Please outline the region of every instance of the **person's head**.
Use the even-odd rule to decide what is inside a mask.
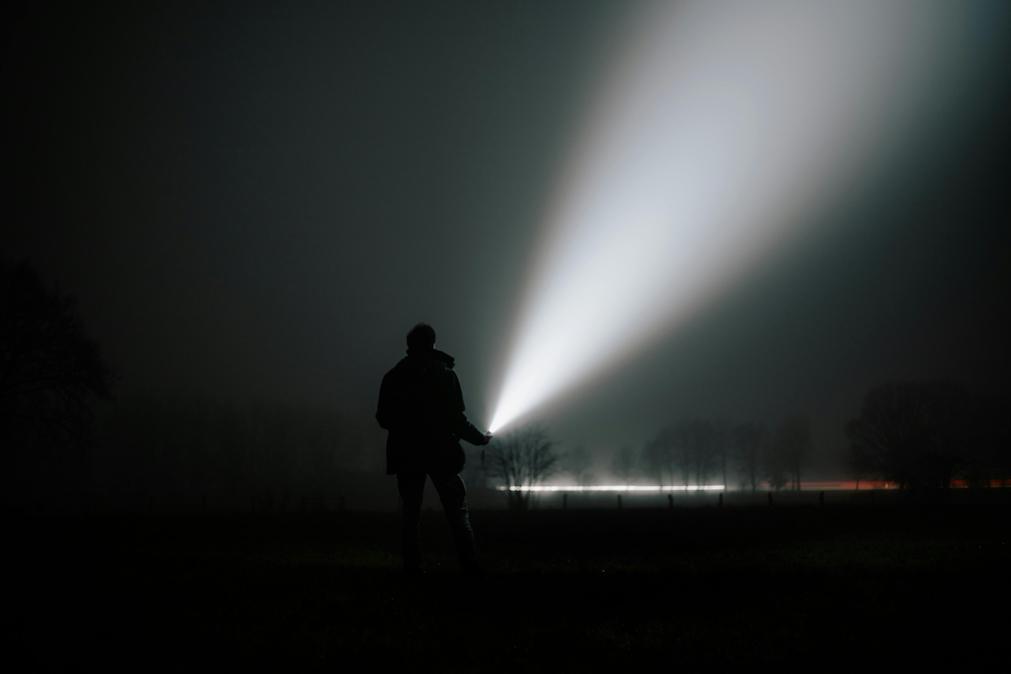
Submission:
[[[429,325],[425,323],[417,323],[407,334],[406,340],[408,351],[416,351],[433,350],[436,339],[436,334],[433,328]]]

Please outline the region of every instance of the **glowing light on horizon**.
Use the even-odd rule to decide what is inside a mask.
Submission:
[[[637,485],[615,484],[593,485],[549,485],[496,486],[497,491],[549,493],[640,493],[644,494],[702,492],[734,492],[746,495],[752,494],[751,488],[733,490],[722,484],[686,485]],[[898,484],[884,480],[826,480],[802,481],[800,492],[834,491],[895,491],[901,489]],[[774,491],[787,495],[798,492],[792,489],[778,490],[763,481],[759,486],[759,493]],[[1011,480],[990,480],[985,486],[992,489],[1011,488]],[[957,489],[967,489],[972,487],[965,480],[953,480],[950,487]]]
[[[626,46],[613,63],[562,176],[532,268],[489,430],[495,432],[657,338],[715,297],[800,230],[823,203],[889,151],[902,130],[914,126],[944,78],[952,78],[955,49],[944,47],[965,20],[963,3],[903,1],[880,2],[740,1],[649,4],[621,41]]]
[[[501,491],[552,493],[583,493],[606,492],[633,493],[661,493],[674,492],[725,491],[725,485],[719,485],[581,485],[529,485],[504,487],[497,487]]]
[[[645,494],[666,493],[708,492],[724,492],[735,491],[722,484],[654,485],[624,484],[582,485],[564,485],[549,484],[545,485],[497,486],[498,491],[549,493],[641,493]],[[806,492],[829,491],[894,490],[899,488],[897,484],[883,480],[818,480],[802,482],[800,491]],[[762,482],[759,486],[760,492],[778,491],[766,482]],[[967,483],[955,480],[951,486],[955,488],[967,488]],[[1006,486],[1003,481],[995,481],[990,486],[995,487]],[[751,488],[735,490],[743,494],[751,494]],[[796,493],[794,489],[782,490],[784,494]]]

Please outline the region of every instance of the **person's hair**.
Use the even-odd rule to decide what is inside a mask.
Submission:
[[[436,339],[436,334],[433,328],[429,325],[425,323],[417,323],[407,334],[406,340],[408,349],[433,349]]]

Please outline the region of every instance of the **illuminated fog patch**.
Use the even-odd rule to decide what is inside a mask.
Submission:
[[[614,63],[560,181],[532,268],[490,428],[494,432],[669,330],[736,280],[809,222],[816,208],[877,158],[913,121],[952,60],[949,34],[965,21],[963,3],[921,1],[761,2],[742,0],[650,4],[624,37],[625,48]]]

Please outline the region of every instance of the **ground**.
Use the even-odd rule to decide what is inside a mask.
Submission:
[[[8,635],[31,672],[96,665],[109,669],[332,670],[352,664],[460,671],[610,669],[649,664],[684,671],[775,664],[795,669],[865,669],[868,664],[949,664],[986,663],[1003,655],[1011,552],[1011,504],[1004,498],[964,504],[906,501],[869,505],[598,510],[476,511],[473,517],[487,573],[480,578],[457,574],[446,526],[438,512],[427,512],[423,524],[430,572],[418,579],[402,577],[398,567],[395,513],[338,513],[251,515],[13,517]]]

